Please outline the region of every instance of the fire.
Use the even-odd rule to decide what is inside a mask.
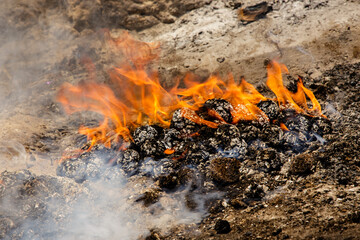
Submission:
[[[152,123],[160,123],[166,126],[170,125],[170,114],[176,104],[177,99],[160,85],[158,77],[156,72],[148,72],[146,68],[149,63],[157,58],[156,49],[159,47],[155,44],[149,44],[137,41],[131,37],[128,33],[124,33],[121,38],[115,39],[111,38],[107,35],[110,45],[122,54],[125,61],[119,63],[120,67],[112,69],[109,73],[112,86],[104,84],[96,83],[94,78],[87,82],[82,82],[76,86],[69,84],[64,84],[58,93],[57,100],[63,104],[66,112],[70,114],[79,111],[87,110],[97,112],[104,116],[104,120],[100,123],[98,127],[92,128],[81,126],[79,132],[87,136],[91,142],[91,146],[98,142],[110,146],[112,142],[118,142],[123,139],[127,141],[131,140],[129,126],[135,126],[141,124],[145,121]]]
[[[69,114],[80,111],[93,111],[101,114],[103,119],[99,126],[91,128],[81,125],[79,132],[87,136],[91,143],[90,149],[95,143],[102,143],[109,147],[113,142],[118,143],[123,141],[127,142],[132,140],[130,132],[131,128],[141,125],[145,122],[149,124],[159,124],[165,127],[169,127],[172,111],[181,108],[182,117],[189,119],[193,122],[215,128],[221,123],[226,121],[214,110],[209,110],[208,114],[213,117],[215,121],[209,121],[201,118],[196,112],[208,99],[219,98],[227,100],[231,105],[232,124],[242,121],[256,120],[261,121],[270,121],[265,113],[257,107],[258,102],[269,99],[258,92],[255,87],[242,78],[238,84],[230,73],[226,82],[218,76],[213,74],[204,82],[197,81],[193,75],[189,74],[184,79],[185,88],[179,88],[178,84],[169,90],[161,86],[157,71],[153,71],[149,66],[158,58],[158,44],[141,42],[133,38],[126,32],[119,38],[111,38],[109,32],[105,35],[110,47],[122,56],[122,60],[117,67],[109,71],[111,84],[97,83],[94,76],[95,66],[89,61],[85,62],[91,75],[90,80],[81,82],[77,86],[67,83],[63,85],[56,98],[64,107],[65,111]],[[321,108],[313,93],[308,89],[304,87],[302,79],[299,79],[297,92],[293,93],[284,87],[282,79],[282,71],[289,73],[285,66],[272,60],[267,67],[268,76],[267,85],[276,95],[279,106],[283,108],[291,108],[300,113],[321,116]],[[308,108],[306,96],[310,99],[313,107]],[[168,155],[172,150],[167,150]]]
[[[279,106],[283,108],[291,108],[295,110],[299,113],[307,114],[308,113],[313,115],[325,117],[325,116],[321,114],[321,107],[319,103],[312,92],[304,86],[300,76],[297,85],[297,92],[293,93],[284,87],[282,77],[282,70],[288,73],[288,70],[285,65],[278,63],[272,60],[267,66],[268,76],[267,85],[276,95]],[[308,96],[312,104],[312,108],[309,108],[307,104],[306,96]]]

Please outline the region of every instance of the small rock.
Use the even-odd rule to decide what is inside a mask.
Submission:
[[[220,57],[216,59],[218,61],[216,62],[222,63],[226,60],[225,59],[224,57]]]
[[[225,220],[218,220],[215,225],[215,229],[218,234],[226,234],[230,232],[231,230],[231,228],[229,222]]]
[[[230,205],[234,207],[236,209],[244,209],[248,207],[249,206],[240,199],[238,198],[234,198],[230,200]]]

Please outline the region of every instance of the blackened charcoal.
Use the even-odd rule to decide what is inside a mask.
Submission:
[[[164,189],[171,190],[177,187],[179,183],[179,180],[177,175],[175,172],[168,175],[164,175],[159,177],[159,186]]]
[[[232,139],[230,144],[226,147],[225,147],[223,151],[220,151],[220,155],[223,157],[227,157],[239,159],[243,158],[247,152],[247,145],[245,141],[239,138],[236,138]]]
[[[231,228],[229,222],[225,220],[218,220],[215,225],[215,230],[217,233],[218,234],[226,234],[230,232],[231,230]]]
[[[275,149],[269,148],[267,148],[257,152],[256,161],[257,166],[262,170],[265,172],[278,171],[281,169],[282,164],[281,159],[278,153]]]
[[[278,118],[280,122],[286,123],[289,119],[293,118],[297,115],[299,114],[294,110],[292,109],[284,109],[286,110],[282,110],[279,114]]]
[[[103,145],[99,144],[94,146],[91,152],[82,154],[82,158],[87,157],[89,162],[94,162],[95,165],[103,165],[112,161],[112,160],[117,158],[117,154],[118,155],[121,153],[118,151],[119,146],[113,146],[110,148],[108,148]]]
[[[173,172],[175,171],[175,169],[176,165],[174,160],[166,159],[166,158],[159,161],[155,161],[151,158],[147,158],[143,163],[140,168],[140,171],[144,174],[150,176],[155,180],[157,180],[160,176],[164,175],[168,175]]]
[[[171,128],[170,129],[166,129],[164,130],[164,134],[163,143],[166,149],[170,149],[177,145],[179,143],[180,139],[180,132],[178,130]]]
[[[140,158],[140,156],[138,152],[132,149],[127,149],[121,154],[117,160],[117,165],[127,173],[134,173],[138,167]]]
[[[309,117],[300,114],[296,114],[296,115],[292,117],[288,117],[284,123],[289,130],[293,131],[297,131],[301,132],[306,133],[310,130],[311,126],[311,122],[309,118]]]
[[[70,159],[61,163],[57,168],[57,175],[60,176],[64,176],[69,178],[73,178],[75,181],[80,183],[86,180],[86,164],[84,161],[77,159]]]
[[[189,138],[186,142],[187,146],[186,145],[188,152],[189,150],[189,154],[193,153],[191,152],[196,152],[202,150],[208,150],[206,144],[205,146],[204,142],[198,141],[194,141],[190,139]]]
[[[231,112],[233,108],[231,104],[227,101],[223,99],[219,99],[215,98],[214,99],[210,99],[205,102],[204,105],[207,109],[216,111],[219,115],[225,122],[230,123],[232,122],[232,117]]]
[[[184,133],[188,133],[188,134],[196,131],[197,127],[196,123],[195,123],[188,119],[181,116],[181,109],[179,109],[175,111],[172,116],[171,123],[170,127],[179,130]]]
[[[252,149],[256,151],[257,150],[261,150],[267,148],[267,144],[264,142],[258,139],[259,140],[256,140],[250,143],[249,145],[249,149]]]
[[[260,151],[264,149],[269,147],[266,143],[259,139],[252,141],[248,144],[247,151],[247,156],[249,156],[251,158],[256,158],[258,151]]]
[[[170,127],[173,128],[178,129],[182,129],[188,127],[193,126],[194,129],[195,127],[195,123],[190,120],[186,118],[182,117],[181,110],[182,109],[179,109],[175,111],[172,116],[171,123]]]
[[[234,125],[224,124],[219,126],[216,130],[214,134],[214,138],[208,138],[207,145],[211,148],[218,152],[220,157],[229,157],[238,158],[243,157],[246,153],[246,149],[247,145],[245,141],[240,138],[240,132],[238,128]]]
[[[241,136],[246,142],[249,142],[257,139],[261,131],[261,128],[258,126],[256,126],[248,122],[239,122],[237,125],[238,129],[240,130]]]
[[[140,158],[140,156],[138,152],[132,149],[126,149],[121,156],[117,161],[117,164],[123,164],[127,162],[139,162]]]
[[[332,132],[332,126],[331,121],[325,118],[314,117],[311,122],[312,122],[311,129],[311,131],[318,134],[322,136],[323,135],[328,134]]]
[[[157,138],[159,134],[158,135],[158,131],[152,126],[150,126],[146,125],[148,126],[143,126],[139,127],[134,131],[133,136],[133,137],[135,144],[139,145],[143,143],[147,140],[152,140]]]
[[[299,132],[290,131],[286,131],[283,135],[281,141],[282,145],[284,148],[284,150],[291,150],[296,153],[302,152],[307,146],[306,144],[307,140],[306,136],[303,133]]]
[[[277,103],[273,101],[269,100],[265,100],[267,101],[262,101],[257,104],[258,108],[264,112],[268,117],[270,120],[274,120],[278,118],[279,114],[279,108]]]
[[[219,126],[215,132],[215,137],[220,140],[223,145],[227,146],[231,144],[232,139],[239,138],[240,136],[240,132],[238,128],[234,125],[228,124],[223,124]]]
[[[204,145],[206,146],[208,151],[211,153],[216,153],[220,147],[220,141],[214,137],[210,137],[212,138],[209,138],[203,141]]]
[[[269,126],[264,127],[259,133],[258,137],[267,144],[267,145],[272,147],[276,147],[282,144],[282,141],[284,133],[280,127],[276,125],[267,125]]]
[[[211,128],[206,126],[202,126],[198,131],[199,136],[198,136],[199,141],[204,141],[210,138],[214,137],[215,131],[216,133],[217,128]]]
[[[139,146],[142,154],[146,156],[159,156],[163,155],[164,151],[166,150],[164,145],[163,142],[154,140],[145,140],[145,142],[144,142]]]
[[[210,155],[209,152],[202,150],[200,150],[196,152],[190,152],[192,153],[188,154],[186,160],[187,160],[189,164],[199,165],[202,162],[206,162],[209,158]]]
[[[186,152],[188,147],[188,143],[185,141],[180,141],[179,143],[174,146],[175,153],[178,155],[182,155],[185,151]]]
[[[296,93],[298,90],[297,85],[298,81],[299,80],[290,75],[287,75],[287,79],[289,82],[286,87],[288,90],[294,93]]]

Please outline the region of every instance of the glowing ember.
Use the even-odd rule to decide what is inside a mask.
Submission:
[[[97,143],[102,143],[109,147],[112,142],[127,141],[131,140],[129,127],[135,127],[146,122],[150,124],[159,124],[166,127],[170,125],[171,114],[175,110],[181,108],[181,116],[201,125],[206,125],[212,128],[217,128],[220,123],[231,123],[235,124],[241,121],[255,120],[260,121],[269,121],[268,116],[256,106],[260,102],[268,99],[259,93],[254,87],[242,78],[239,84],[235,83],[233,76],[229,75],[227,81],[223,81],[219,76],[212,75],[204,82],[197,82],[191,73],[185,77],[184,82],[185,88],[180,88],[176,85],[170,91],[161,86],[157,71],[150,71],[148,66],[157,58],[158,45],[138,41],[132,38],[128,33],[124,33],[120,38],[114,39],[107,33],[108,43],[116,49],[113,50],[122,54],[124,60],[109,72],[112,86],[96,83],[93,76],[88,82],[82,82],[76,86],[67,83],[63,85],[57,97],[58,101],[62,103],[66,112],[70,114],[79,111],[93,111],[101,114],[105,117],[98,127],[92,128],[83,126],[79,128],[80,133],[86,135],[91,142],[91,146]],[[302,78],[298,82],[298,89],[295,94],[284,87],[282,79],[282,71],[288,72],[287,68],[283,65],[272,60],[267,67],[268,76],[267,85],[275,94],[279,105],[282,109],[291,108],[300,113],[321,116],[321,108],[313,93],[303,85]],[[196,112],[207,100],[215,98],[227,100],[231,105],[231,122],[226,122],[219,113],[214,110],[208,109],[208,115],[214,118],[214,122],[203,119]],[[95,68],[90,62],[86,62],[90,73],[94,73]],[[312,108],[307,107],[306,95],[311,100]],[[168,149],[165,154],[170,154],[172,150]],[[282,128],[286,128],[285,124]]]

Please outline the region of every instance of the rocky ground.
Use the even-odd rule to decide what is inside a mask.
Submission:
[[[246,24],[238,19],[238,8],[254,5],[254,1],[103,1],[61,1],[35,0],[31,1],[3,1],[0,13],[0,96],[1,104],[0,159],[2,170],[0,177],[0,237],[7,239],[72,239],[125,238],[172,239],[270,239],[276,238],[337,239],[357,239],[359,235],[360,210],[359,205],[359,109],[360,47],[359,32],[360,4],[356,1],[267,1],[272,9],[264,18]],[[182,76],[190,70],[203,77],[215,72],[222,74],[233,72],[236,77],[243,75],[260,90],[264,90],[265,75],[264,59],[277,58],[287,65],[292,75],[300,74],[305,77],[305,85],[315,93],[332,125],[332,131],[323,135],[325,143],[298,153],[281,156],[281,167],[268,170],[273,164],[271,152],[263,151],[245,155],[236,165],[235,178],[215,174],[214,180],[225,179],[226,185],[216,185],[216,192],[196,192],[189,198],[189,188],[168,191],[168,185],[161,185],[159,179],[148,179],[148,175],[125,178],[123,170],[110,171],[105,168],[87,168],[88,179],[77,179],[62,173],[55,162],[67,150],[73,150],[81,146],[85,139],[77,134],[77,128],[82,124],[96,120],[99,116],[88,114],[65,116],[53,97],[63,82],[76,83],[89,76],[81,61],[83,57],[90,57],[96,64],[98,81],[107,82],[107,71],[114,63],[114,56],[104,44],[102,32],[104,27],[110,29],[112,36],[120,35],[123,27],[143,41],[158,41],[161,45],[161,57],[157,64],[164,85],[171,84],[175,76]],[[94,153],[91,161],[97,167],[98,159],[108,155],[100,151],[100,157]],[[151,161],[143,165],[146,169],[155,167]],[[120,179],[114,187],[108,179]],[[100,173],[100,180],[94,181],[90,178]],[[221,169],[214,160],[212,167]],[[191,199],[196,199],[196,208],[191,203]],[[112,195],[114,191],[125,193]],[[75,176],[85,176],[76,172]]]

